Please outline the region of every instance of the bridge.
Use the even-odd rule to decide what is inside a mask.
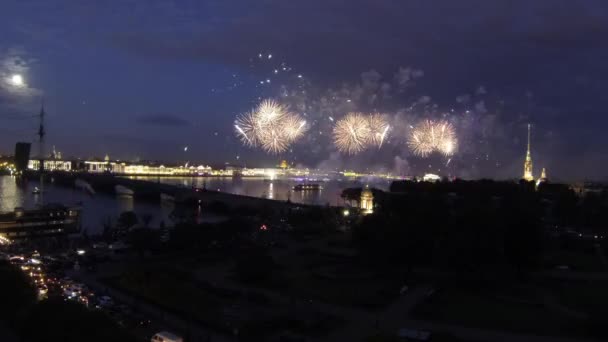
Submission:
[[[160,201],[160,193],[168,195],[173,197],[177,203],[195,201],[204,204],[216,202],[222,203],[231,208],[245,207],[258,208],[286,209],[299,207],[300,208],[311,208],[316,206],[312,205],[288,202],[257,197],[233,194],[225,192],[203,189],[188,188],[186,187],[155,182],[119,177],[109,174],[95,174],[80,172],[49,172],[46,178],[51,178],[54,183],[66,186],[73,187],[77,179],[83,180],[90,184],[96,192],[110,194],[116,194],[115,187],[119,185],[123,186],[133,191],[133,196],[138,199],[153,201]],[[29,176],[37,178],[36,172],[32,172]]]

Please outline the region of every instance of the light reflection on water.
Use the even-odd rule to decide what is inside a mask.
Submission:
[[[114,222],[123,211],[134,211],[140,218],[144,215],[150,215],[152,218],[150,226],[158,226],[162,220],[167,224],[171,223],[170,216],[174,205],[165,203],[155,203],[135,201],[132,196],[116,196],[101,194],[91,196],[84,192],[75,188],[45,184],[44,203],[59,203],[67,205],[80,205],[82,209],[82,227],[90,234],[96,234],[102,231],[102,223],[110,219]],[[32,193],[38,182],[31,181],[18,186],[13,176],[0,176],[0,212],[8,212],[13,211],[15,207],[34,208],[39,204],[40,196]]]
[[[160,183],[192,188],[190,187],[205,188],[210,190],[221,191],[241,195],[273,199],[283,201],[289,200],[296,203],[323,205],[344,205],[343,201],[340,196],[343,189],[350,187],[358,187],[362,186],[362,182],[350,180],[340,181],[335,180],[324,182],[325,181],[315,182],[322,186],[323,190],[313,191],[292,191],[294,186],[303,182],[292,179],[278,179],[270,180],[258,177],[245,177],[241,178],[219,177],[167,177],[165,178],[160,178]],[[146,176],[133,176],[128,178],[158,182],[159,178]],[[372,186],[382,189],[388,189],[389,183],[386,181],[379,181]]]
[[[276,179],[271,181],[260,178],[240,178],[202,177],[198,178],[186,177],[174,177],[172,178],[161,178],[160,182],[179,186],[205,188],[243,195],[267,198],[284,201],[289,200],[296,203],[324,205],[344,205],[343,201],[340,196],[342,189],[349,187],[357,187],[363,185],[356,181],[337,181],[319,182],[324,190],[316,191],[293,191],[292,189],[299,181],[288,179]],[[159,201],[157,203],[137,201],[131,196],[115,196],[97,193],[94,197],[75,188],[45,184],[45,190],[44,199],[45,203],[60,203],[68,205],[81,205],[83,209],[82,216],[83,229],[87,230],[90,234],[96,234],[102,231],[102,223],[109,218],[114,222],[123,211],[134,211],[140,218],[147,214],[152,217],[150,227],[157,227],[163,220],[167,225],[171,224],[170,216],[174,208],[173,204]],[[32,193],[34,187],[38,186],[38,182],[32,181],[18,187],[13,176],[0,176],[0,212],[13,211],[15,207],[35,208],[41,197]],[[374,188],[386,189],[390,186],[388,182],[373,183]],[[157,177],[131,177],[154,182],[160,181]],[[203,207],[203,221],[205,215]]]

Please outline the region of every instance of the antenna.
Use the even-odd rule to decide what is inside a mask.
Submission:
[[[40,165],[39,169],[40,175],[40,202],[41,206],[44,205],[44,146],[44,138],[46,134],[44,126],[44,117],[45,113],[44,108],[44,98],[42,101],[41,108],[39,116],[40,120],[40,124],[38,132],[39,140],[39,151]]]

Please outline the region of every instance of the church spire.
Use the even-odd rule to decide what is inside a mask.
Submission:
[[[528,181],[532,181],[534,180],[533,173],[533,165],[531,155],[531,126],[532,125],[528,124],[528,134],[527,151],[525,160],[524,165],[524,173],[523,178]]]
[[[531,132],[531,126],[532,125],[528,124],[528,135],[527,152],[527,156],[530,156],[530,148]]]

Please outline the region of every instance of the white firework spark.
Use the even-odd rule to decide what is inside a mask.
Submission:
[[[289,111],[287,107],[271,100],[264,100],[252,111],[237,117],[235,124],[235,128],[237,135],[245,145],[252,147],[260,147],[268,153],[278,154],[287,150],[291,144],[301,137],[306,132],[306,121],[296,114]]]
[[[445,121],[434,122],[430,120],[427,120],[413,129],[408,140],[408,145],[414,154],[420,157],[426,157],[435,151],[443,154],[446,156],[451,156],[455,151],[457,144],[456,135],[452,125],[449,122]]]
[[[390,128],[390,126],[386,120],[384,115],[378,114],[373,114],[368,117],[368,122],[370,130],[370,143],[380,148],[381,148],[384,142],[388,132]]]
[[[366,148],[370,141],[371,131],[368,118],[364,115],[360,113],[349,113],[343,119],[338,120],[333,130],[333,136],[334,142],[339,151],[350,154],[357,154]]]

